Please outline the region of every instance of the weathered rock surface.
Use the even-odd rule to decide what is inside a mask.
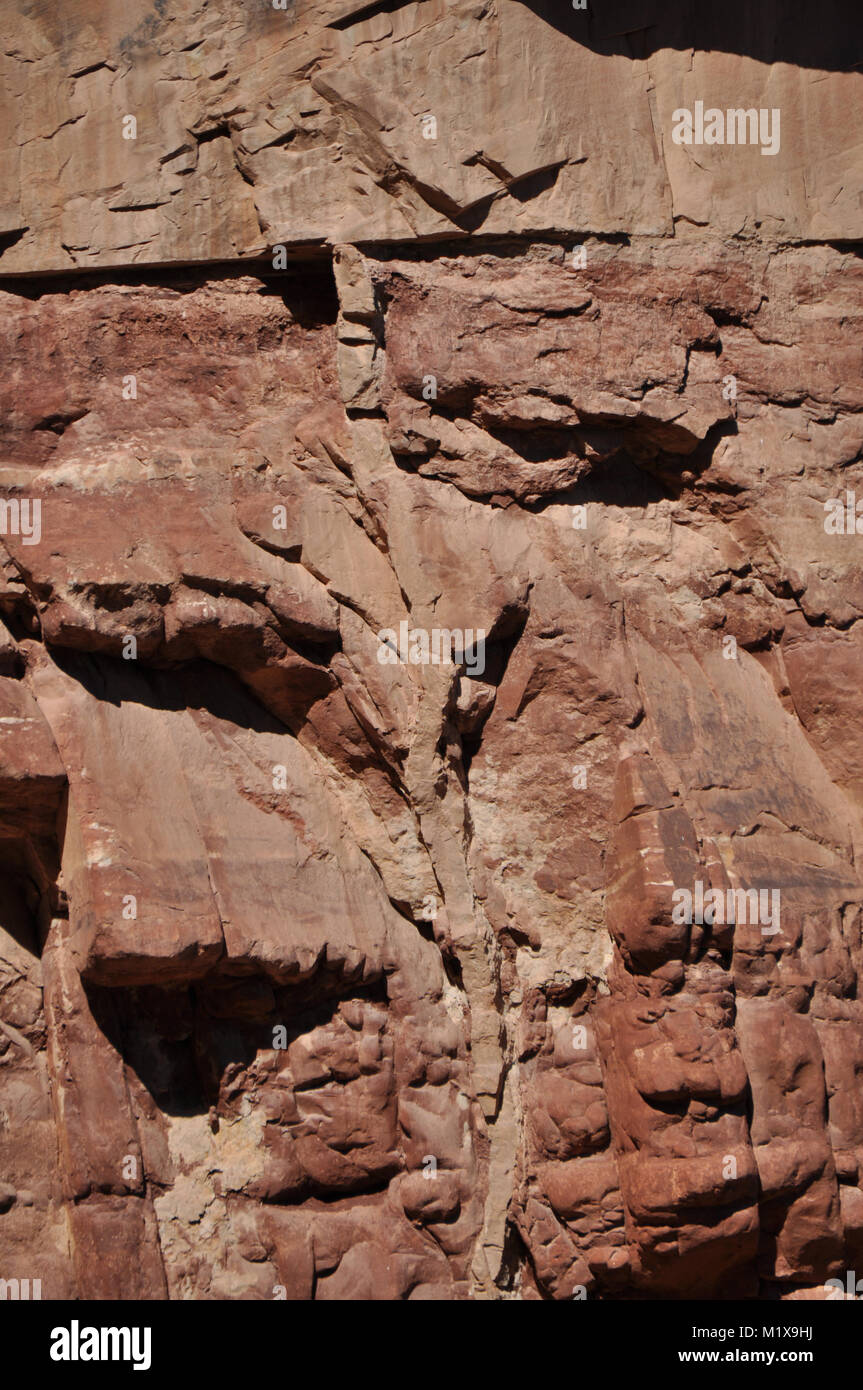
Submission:
[[[296,0],[286,6],[116,6],[16,6],[0,67],[0,108],[17,135],[0,168],[0,1012],[0,1279],[41,1279],[43,1297],[367,1299],[814,1297],[863,1258],[863,775],[861,535],[844,525],[863,493],[859,131],[847,114],[861,83],[836,4],[808,43],[746,10],[699,37],[651,0],[581,13],[523,0],[399,5]],[[672,110],[697,102],[782,109],[781,151],[673,144]],[[466,635],[462,660],[431,660],[440,631]],[[722,910],[680,909],[682,890]]]
[[[707,227],[720,234],[762,233],[769,239],[860,239],[860,139],[850,114],[859,98],[860,39],[854,4],[825,0],[816,17],[805,0],[733,1],[705,17],[702,6],[666,6],[659,0],[611,0],[576,11],[566,0],[285,0],[279,9],[264,0],[184,0],[166,7],[139,0],[102,4],[73,0],[60,11],[43,0],[9,0],[10,32],[0,63],[2,125],[14,132],[0,170],[1,272],[255,256],[274,243],[304,246],[488,233],[592,232],[659,235]],[[764,158],[759,147],[680,146],[671,139],[672,112],[702,98],[708,107],[782,110],[779,152]]]

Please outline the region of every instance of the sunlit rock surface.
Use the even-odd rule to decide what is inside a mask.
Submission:
[[[764,7],[669,19],[659,2],[605,3],[593,14],[522,0],[355,4],[339,0],[49,6],[9,2],[0,89],[0,522],[0,1278],[41,1279],[45,1299],[813,1298],[863,1258],[863,875],[863,548],[863,401],[859,61],[844,5]],[[677,143],[676,111],[779,110],[779,146]]]

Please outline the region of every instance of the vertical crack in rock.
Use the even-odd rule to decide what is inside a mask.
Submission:
[[[63,27],[51,8],[11,16],[0,82],[9,146],[0,173],[0,1279],[59,1300],[817,1300],[863,1262],[863,879],[863,563],[863,376],[857,60],[834,3],[815,33],[734,1],[692,21],[653,4],[606,0],[589,11],[532,0],[174,7],[133,1],[121,20],[99,9]]]

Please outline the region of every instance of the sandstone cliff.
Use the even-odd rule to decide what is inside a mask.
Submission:
[[[863,560],[863,399],[859,67],[850,8],[840,3],[701,6],[630,0],[581,7],[538,0],[241,0],[4,1],[0,98],[0,674],[0,1278],[41,1280],[43,1298],[465,1299],[823,1298],[824,1280],[863,1266]]]

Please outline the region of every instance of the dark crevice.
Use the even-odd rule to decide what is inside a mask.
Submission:
[[[554,462],[577,455],[583,455],[582,430],[535,425],[530,428],[507,428],[486,423],[484,427],[487,434],[504,447],[516,454],[526,462],[538,464],[548,462]]]
[[[485,648],[485,669],[480,679],[484,683],[497,688],[501,685],[515,650],[524,633],[529,615],[529,609],[515,607],[505,613],[492,634],[487,638]],[[471,765],[481,746],[484,727],[491,710],[473,728],[462,733],[461,742],[462,781],[465,794],[469,794],[469,782]]]
[[[0,274],[0,289],[35,301],[51,295],[69,296],[70,292],[99,288],[106,285],[169,288],[179,293],[190,293],[207,282],[236,280],[252,275],[268,281],[281,280],[296,293],[306,290],[313,293],[319,278],[325,283],[332,280],[331,251],[322,243],[294,243],[286,247],[287,268],[280,271],[273,269],[272,254],[238,257],[230,261],[188,260],[140,262],[80,270],[72,268],[59,271],[45,270]],[[23,236],[22,232],[12,235],[15,242]]]
[[[58,435],[62,435],[68,426],[85,417],[90,412],[86,407],[63,412],[57,412],[45,417],[34,424],[34,430],[48,430]]]
[[[531,231],[529,236],[519,237],[510,233],[475,235],[459,238],[445,232],[410,242],[384,238],[373,240],[358,240],[356,246],[384,264],[392,260],[416,263],[433,263],[444,257],[465,257],[468,261],[490,255],[502,260],[521,260],[531,246],[559,247],[566,252],[590,240],[602,245],[628,247],[632,244],[629,234],[580,229],[577,233],[563,233],[558,229],[550,228],[542,231]],[[483,200],[486,206],[501,193],[496,193]]]
[[[198,145],[202,145],[221,138],[231,139],[231,132],[228,124],[223,122],[199,132],[195,131],[191,132]]]
[[[0,233],[0,258],[7,250],[19,243],[29,230],[29,226],[9,232]]]
[[[327,27],[339,30],[345,30],[379,15],[394,13],[404,8],[409,0],[370,0],[365,4],[358,4],[350,9],[349,13],[327,22]]]
[[[103,60],[95,62],[76,70],[69,74],[72,79],[76,80],[102,69],[106,69],[110,71],[116,71],[116,65]]]

